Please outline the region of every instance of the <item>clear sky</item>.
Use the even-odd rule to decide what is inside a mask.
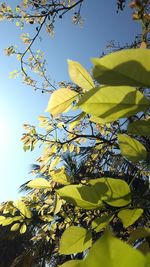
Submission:
[[[13,80],[8,78],[9,72],[19,68],[19,64],[14,57],[5,57],[3,49],[13,44],[20,45],[19,36],[22,32],[12,23],[0,22],[0,28],[1,39],[0,46],[0,185],[0,201],[14,199],[18,197],[18,187],[23,183],[29,179],[29,165],[33,163],[40,153],[37,148],[35,152],[24,152],[20,140],[23,131],[22,124],[29,123],[33,125],[38,123],[37,116],[43,115],[48,101],[48,95],[43,95],[38,92],[34,92],[31,87],[23,85],[19,78]],[[78,61],[86,67],[91,68],[90,58],[99,56],[105,48],[107,41],[114,40],[118,41],[122,44],[132,41],[135,35],[140,32],[138,23],[132,21],[131,12],[128,7],[122,12],[116,13],[115,0],[87,0],[82,10],[82,15],[84,19],[84,24],[83,28],[75,27],[71,22],[71,16],[69,15],[65,18],[56,22],[55,27],[56,34],[53,39],[43,31],[42,36],[42,42],[38,42],[38,47],[45,52],[48,63],[48,72],[54,81],[69,80],[67,69],[67,58]],[[14,1],[9,1],[10,4]]]

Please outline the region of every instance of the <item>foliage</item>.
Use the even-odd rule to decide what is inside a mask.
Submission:
[[[149,123],[150,117],[150,101],[146,92],[150,85],[149,70],[150,53],[148,48],[141,47],[144,43],[148,47],[147,36],[144,28],[140,46],[134,49],[127,49],[109,54],[101,58],[92,59],[93,64],[92,75],[79,63],[71,60],[68,61],[68,70],[73,83],[62,86],[52,93],[46,111],[50,113],[47,117],[43,115],[39,117],[42,134],[36,126],[24,125],[26,132],[22,138],[25,151],[34,149],[38,144],[44,148],[41,155],[37,160],[38,164],[33,172],[37,177],[33,180],[28,182],[26,186],[31,189],[27,195],[16,202],[11,201],[1,204],[1,210],[0,223],[3,229],[7,229],[11,235],[21,236],[30,235],[30,242],[26,246],[26,263],[29,253],[32,262],[26,265],[46,266],[48,262],[50,266],[75,267],[93,266],[98,267],[100,262],[102,266],[111,267],[124,266],[148,267],[150,263],[150,257],[149,240],[150,236],[149,223],[150,194],[149,189],[150,141],[149,137],[150,127]],[[44,24],[49,31],[53,30],[52,26],[45,23],[55,5],[52,17],[60,12],[64,12],[60,16],[84,1],[69,1],[59,2],[43,1],[39,4],[35,1],[24,1],[24,7],[33,6],[39,10],[40,14],[34,15],[31,22],[31,16],[24,14],[22,23],[39,23],[41,28]],[[21,56],[22,71],[27,79],[23,68],[24,56],[29,52],[34,39],[30,40],[28,36],[22,35],[24,42],[29,45],[26,50]],[[131,1],[136,3],[134,8],[143,12],[142,22],[147,13],[147,0],[142,7],[138,5],[138,1]],[[16,16],[7,8],[3,7],[7,19]],[[12,47],[6,54],[15,53]],[[42,13],[44,7],[49,13]],[[19,7],[19,14],[23,11]],[[146,23],[149,22],[146,16]]]

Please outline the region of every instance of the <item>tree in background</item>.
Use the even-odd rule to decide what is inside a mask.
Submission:
[[[47,107],[50,117],[39,116],[40,127],[45,129],[45,134],[39,132],[35,126],[24,124],[26,132],[22,138],[25,151],[32,150],[38,145],[42,145],[43,149],[41,156],[37,159],[38,165],[34,166],[33,172],[38,178],[28,182],[26,186],[32,190],[25,196],[14,202],[6,202],[1,205],[0,224],[12,237],[15,231],[15,238],[27,236],[26,253],[21,251],[9,262],[15,266],[23,266],[23,261],[26,266],[46,266],[47,263],[51,266],[74,267],[95,266],[116,266],[148,267],[150,262],[149,245],[149,211],[150,205],[149,178],[150,138],[149,109],[150,105],[149,94],[150,79],[149,74],[150,69],[149,64],[150,54],[149,49],[149,1],[132,1],[129,6],[134,9],[133,18],[142,22],[142,32],[138,39],[130,46],[122,48],[116,47],[114,43],[110,43],[110,48],[116,52],[92,60],[93,64],[92,76],[80,63],[73,61],[68,61],[68,70],[72,83],[61,82],[59,89],[55,89],[46,76],[45,61],[41,52],[33,52],[32,47],[42,28],[46,27],[48,32],[53,34],[55,18],[63,18],[65,13],[77,7],[73,19],[74,23],[82,23],[81,8],[85,1],[41,1],[24,1],[23,6],[18,6],[14,14],[11,8],[4,4],[1,5],[2,18],[11,19],[17,19],[17,25],[23,28],[24,22],[36,25],[36,33],[33,38],[23,35],[22,39],[27,46],[23,53],[18,52],[14,46],[6,49],[7,55],[16,54],[21,63],[21,68],[24,81],[35,89],[40,89],[34,79],[28,76],[27,70],[37,72],[44,80],[41,90],[52,93]],[[123,9],[125,1],[117,1],[119,9]],[[132,246],[138,248],[133,250]]]

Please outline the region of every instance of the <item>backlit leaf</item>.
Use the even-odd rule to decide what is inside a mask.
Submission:
[[[20,234],[24,234],[27,230],[27,227],[25,223],[23,223],[23,224],[20,228]]]
[[[121,85],[126,85],[138,87],[150,87],[150,63],[149,65],[150,57],[150,53],[149,49],[126,49],[128,50],[123,50],[118,52],[112,53],[102,58],[93,58],[92,61],[94,64],[93,75],[94,77],[100,84],[120,86]]]
[[[19,200],[16,200],[18,201],[14,201],[16,202],[14,203],[16,208],[20,211],[21,215],[25,216],[27,218],[31,218],[32,216],[32,214],[29,208],[23,201]]]
[[[52,180],[56,182],[61,184],[66,185],[70,184],[70,178],[65,171],[65,169],[63,168],[59,169],[58,169],[51,172],[50,175],[52,176]]]
[[[31,181],[27,184],[28,187],[36,189],[42,189],[51,188],[51,185],[50,184],[46,179],[42,178],[37,178]]]
[[[68,61],[68,67],[69,73],[71,80],[75,83],[80,87],[87,91],[94,87],[94,83],[92,78],[86,69],[79,63],[75,61],[69,60]]]
[[[60,267],[79,267],[79,264],[83,261],[79,260],[71,260],[69,261],[68,261],[61,265],[58,266]]]
[[[72,103],[76,98],[78,94],[74,91],[68,88],[61,88],[53,92],[50,98],[46,112],[50,112],[53,116],[55,116],[65,111]]]
[[[131,87],[126,86],[116,87],[111,87],[103,86],[105,87],[100,87],[92,89],[84,94],[77,105],[84,111],[89,114],[93,115],[102,119],[101,123],[105,123],[114,121],[121,118],[125,118],[135,114],[141,111],[146,111],[150,106],[150,101],[147,99],[145,97],[142,93],[135,89]]]
[[[121,154],[130,161],[135,162],[142,161],[140,160],[145,160],[147,156],[147,152],[144,146],[140,142],[135,139],[128,136],[124,134],[118,134],[118,138],[120,150],[121,150]]]
[[[129,124],[127,130],[130,134],[140,135],[145,136],[150,136],[150,120],[140,120]]]
[[[70,226],[72,227],[67,228],[63,234],[60,241],[60,251],[59,249],[60,254],[63,254],[67,255],[75,253],[79,253],[86,250],[87,249],[92,245],[92,241],[90,232],[85,229],[81,227],[74,226]]]
[[[126,210],[121,210],[118,214],[118,216],[121,220],[124,227],[126,228],[135,223],[139,218],[142,214],[143,213],[143,209],[132,209],[134,210],[128,209],[124,209]]]
[[[20,227],[20,223],[16,223],[11,227],[11,231],[17,231],[19,228]]]
[[[112,220],[114,216],[110,215],[104,215],[100,217],[98,217],[92,221],[92,230],[93,228],[95,232],[98,232],[107,227],[108,223]]]

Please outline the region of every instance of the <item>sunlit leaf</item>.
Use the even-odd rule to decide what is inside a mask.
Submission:
[[[14,203],[16,208],[20,211],[21,215],[25,216],[27,218],[31,218],[32,216],[32,214],[29,208],[23,201],[19,200],[16,200],[18,201],[14,201],[16,202]]]
[[[135,223],[141,216],[143,212],[143,209],[139,209],[141,208],[137,209],[131,209],[133,210],[129,209],[121,210],[118,214],[118,216],[121,220],[123,224],[124,227],[126,228]]]
[[[125,242],[121,241],[118,239],[112,236],[107,232],[105,232],[105,234],[94,244],[90,250],[90,251],[85,260],[84,259],[81,266],[84,267],[98,267],[102,266],[109,267],[144,267],[146,262],[145,258],[141,253],[125,243]]]
[[[95,185],[97,190],[100,189],[105,186],[105,191],[102,195],[101,193],[101,200],[105,202],[111,206],[118,207],[120,207],[128,205],[131,201],[131,195],[130,197],[131,192],[129,187],[127,183],[123,180],[115,178],[98,178],[96,179],[91,180],[88,182],[92,185]]]
[[[70,178],[65,171],[65,170],[64,168],[60,168],[62,169],[55,170],[50,173],[51,177],[52,175],[52,180],[56,182],[61,184],[66,185],[70,184]]]
[[[150,57],[150,53],[149,49],[126,49],[128,50],[123,50],[118,52],[112,53],[108,55],[101,58],[93,58],[92,61],[94,64],[93,75],[94,77],[100,84],[120,86],[121,85],[126,85],[138,87],[149,87],[150,85],[150,63],[149,65]]]
[[[69,60],[68,61],[68,67],[69,73],[71,80],[75,83],[80,87],[87,91],[94,87],[94,83],[92,78],[86,69],[79,63],[75,61]]]
[[[145,136],[150,136],[150,120],[140,120],[129,124],[127,130],[130,134],[140,135]]]
[[[100,191],[99,189],[99,194],[98,194],[95,186],[91,187],[93,186],[75,185],[67,185],[69,186],[65,186],[61,189],[57,190],[58,194],[69,203],[74,204],[72,205],[78,206],[85,209],[93,209],[98,208],[102,206],[102,202],[99,195],[105,193],[105,192],[107,189],[104,185],[104,188],[102,185]]]
[[[71,122],[69,126],[69,130],[71,130],[77,126],[80,122],[83,117],[84,119],[85,113],[86,112],[83,112],[80,114],[79,115],[76,119]]]
[[[112,220],[114,216],[110,215],[103,215],[103,216],[95,218],[92,222],[92,230],[93,228],[95,232],[98,232],[107,227],[108,223]]]
[[[36,189],[42,189],[51,188],[51,185],[50,184],[46,179],[42,178],[37,178],[31,181],[27,184],[28,187]]]
[[[20,223],[16,223],[11,227],[11,231],[17,231],[20,227]]]
[[[65,111],[72,103],[76,98],[78,94],[74,91],[68,88],[61,88],[53,92],[50,98],[46,112],[50,112],[53,116],[55,116]]]
[[[118,138],[120,150],[121,150],[121,154],[130,161],[135,162],[142,161],[140,160],[145,160],[147,156],[147,152],[144,146],[140,142],[135,139],[128,136],[124,134],[118,134]]]
[[[58,266],[60,267],[79,267],[79,264],[83,261],[79,260],[71,260],[69,261],[68,261],[61,265]]]
[[[114,121],[121,118],[125,118],[135,114],[141,111],[146,111],[150,106],[150,101],[147,99],[145,97],[142,93],[131,87],[126,86],[116,87],[111,87],[103,86],[105,87],[100,87],[92,89],[88,92],[85,93],[81,98],[78,104],[79,107],[84,111],[89,114],[99,117],[103,120],[102,123],[105,123]]]
[[[27,230],[27,227],[25,223],[23,223],[23,224],[20,228],[20,234],[24,234]]]
[[[63,234],[60,241],[60,248],[59,253],[61,254],[70,255],[68,254],[78,253],[84,251],[89,248],[92,244],[92,241],[90,232],[85,229],[81,227],[74,226],[70,226],[72,227],[67,228]]]

